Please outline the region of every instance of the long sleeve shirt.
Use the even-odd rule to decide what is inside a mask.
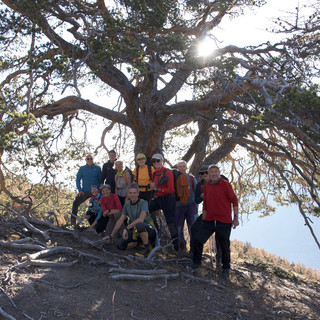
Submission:
[[[101,168],[94,164],[91,166],[85,165],[80,167],[77,174],[76,179],[76,185],[79,193],[81,191],[90,192],[92,187],[90,186],[95,185],[99,186],[101,177]]]
[[[173,174],[171,170],[167,169],[163,166],[162,167],[160,170],[156,170],[153,176],[153,181],[156,185],[159,190],[160,188],[160,191],[156,191],[156,195],[157,197],[167,195],[172,194],[175,192],[174,185],[174,179]],[[166,184],[160,185],[159,182],[160,181],[163,174],[164,173],[164,176],[168,177],[168,180]]]
[[[238,200],[236,196],[230,183],[224,180],[225,179],[220,179],[219,183],[213,184],[209,182],[204,186],[204,192],[203,211],[207,213],[205,219],[206,220],[210,221],[214,220],[225,223],[232,223],[233,219],[232,216],[231,203],[235,209],[238,205]]]
[[[89,200],[89,206],[87,212],[94,212],[96,217],[95,220],[96,221],[98,221],[102,216],[102,212],[103,214],[100,204],[101,195],[99,194],[96,198],[92,197]]]
[[[100,204],[103,212],[107,211],[108,210],[117,209],[121,212],[122,212],[122,208],[118,195],[111,193],[109,198],[102,196],[100,200]]]

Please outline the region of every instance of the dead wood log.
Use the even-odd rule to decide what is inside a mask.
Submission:
[[[146,281],[161,279],[175,279],[179,277],[179,273],[174,273],[170,274],[165,274],[147,275],[127,274],[111,274],[108,276],[112,279],[117,280],[148,280]]]
[[[23,221],[24,224],[28,229],[34,233],[39,234],[47,241],[51,240],[50,239],[50,236],[46,233],[32,225],[28,220],[28,219],[23,216],[19,213],[18,214],[19,218]]]
[[[8,242],[0,240],[0,245],[4,247],[17,249],[26,250],[35,250],[40,251],[38,250],[42,250],[46,247],[44,247],[40,245],[24,243],[17,243],[9,241]]]
[[[33,254],[27,254],[29,260],[35,260],[40,258],[44,258],[58,253],[62,253],[71,254],[75,252],[75,250],[69,247],[56,247],[52,248],[49,248]]]
[[[16,320],[16,318],[15,318],[9,314],[4,311],[0,305],[0,315],[1,315],[7,319],[12,320]]]
[[[46,244],[44,243],[34,239],[30,237],[25,237],[27,238],[23,238],[16,240],[10,242],[15,243],[33,243],[43,246],[45,248],[46,248]]]
[[[79,260],[75,260],[70,262],[60,262],[41,260],[27,260],[22,263],[16,265],[11,268],[16,268],[20,269],[27,266],[31,266],[48,267],[70,267],[77,263],[78,261]]]
[[[39,225],[44,226],[50,229],[57,229],[60,227],[56,226],[48,221],[42,221],[37,219],[33,217],[29,214],[28,217],[28,221],[31,223]]]

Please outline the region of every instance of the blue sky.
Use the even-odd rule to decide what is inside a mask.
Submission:
[[[243,215],[241,225],[232,231],[231,240],[236,239],[245,242],[249,242],[253,247],[265,249],[268,252],[287,259],[290,262],[298,263],[299,262],[310,268],[317,268],[320,273],[320,251],[311,235],[308,227],[304,225],[304,221],[297,208],[293,207],[281,207],[277,209],[276,213],[271,216],[260,218],[255,214],[249,216]],[[320,231],[320,218],[312,218],[313,223],[312,226],[319,239]]]

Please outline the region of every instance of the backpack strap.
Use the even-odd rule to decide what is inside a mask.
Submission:
[[[151,164],[148,164],[148,172],[150,180],[152,181],[152,169]]]

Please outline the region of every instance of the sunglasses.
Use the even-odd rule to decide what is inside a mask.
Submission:
[[[93,158],[86,158],[86,160],[93,160]]]
[[[156,159],[152,159],[152,163],[159,162],[162,160]]]
[[[208,174],[207,170],[206,172],[201,172],[200,175]]]

